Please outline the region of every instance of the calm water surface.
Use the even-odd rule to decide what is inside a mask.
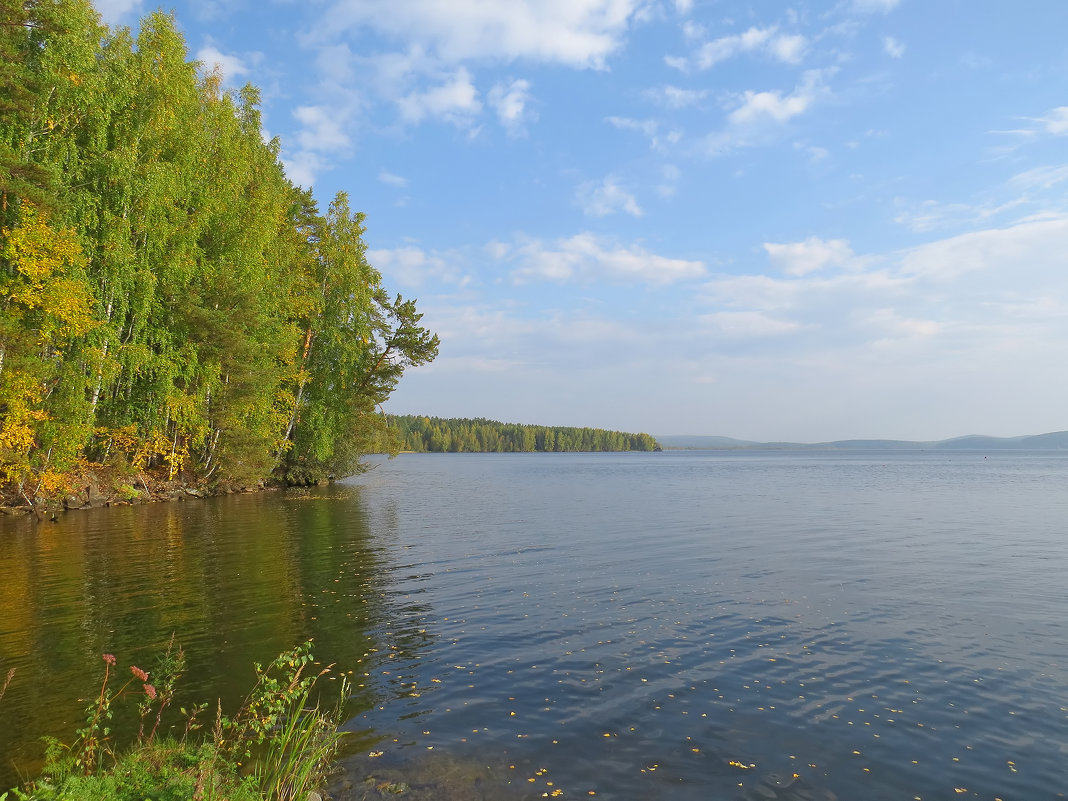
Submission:
[[[655,454],[405,455],[353,480],[310,492],[265,494],[68,514],[54,526],[0,520],[0,677],[15,666],[15,679],[0,705],[0,778],[9,785],[37,763],[43,733],[69,737],[98,678],[102,652],[144,667],[174,633],[189,655],[186,694],[235,704],[252,681],[251,665],[312,636],[319,657],[355,679],[341,798],[380,798],[364,777],[408,779],[412,796],[469,798],[738,799],[1053,799],[1068,790],[1068,455],[988,453],[752,454],[670,452]]]

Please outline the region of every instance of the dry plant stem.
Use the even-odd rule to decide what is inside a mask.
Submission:
[[[11,668],[7,673],[6,678],[2,687],[0,687],[0,699],[2,699],[6,691],[12,680],[15,673],[16,668]]]
[[[101,715],[107,702],[106,696],[112,662],[105,656],[105,675],[101,687],[100,693],[94,713],[86,733],[86,738],[83,748],[85,759],[85,775],[90,775],[93,771],[98,744],[96,734]]]

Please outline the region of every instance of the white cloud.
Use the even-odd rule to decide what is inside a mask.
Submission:
[[[440,63],[428,55],[423,47],[417,44],[411,44],[406,50],[399,52],[380,53],[360,59],[374,73],[374,87],[380,95],[391,98],[399,96],[410,87],[412,81],[415,77],[440,74]]]
[[[850,314],[853,309],[863,309],[875,302],[884,305],[891,299],[904,301],[915,284],[914,278],[898,275],[883,265],[864,271],[841,272],[831,275],[810,275],[781,277],[760,274],[716,276],[702,287],[702,296],[709,305],[729,310],[757,310],[779,318],[791,316],[805,320],[808,327],[829,324],[842,318],[843,313]],[[877,259],[869,256],[864,262],[877,263]]]
[[[758,338],[787,335],[796,332],[801,326],[795,322],[779,319],[758,311],[724,311],[704,315],[699,318],[701,322],[710,327],[720,336],[748,338]]]
[[[883,342],[887,338],[894,339],[918,337],[932,337],[947,330],[947,325],[934,320],[903,316],[897,311],[891,308],[882,308],[873,310],[865,314],[863,325],[878,333],[881,338],[876,342]]]
[[[1062,106],[1053,109],[1044,117],[1037,120],[1043,129],[1048,133],[1056,135],[1064,135],[1068,134],[1068,106]]]
[[[851,0],[850,6],[851,10],[861,13],[888,13],[898,6],[900,0]]]
[[[767,44],[775,32],[774,28],[759,29],[752,27],[743,33],[722,37],[706,43],[699,49],[694,58],[697,66],[702,69],[707,69],[722,61],[727,60],[741,53],[755,50]]]
[[[395,282],[407,287],[420,288],[432,282],[465,285],[469,279],[462,276],[456,266],[460,259],[454,254],[448,257],[437,253],[430,253],[413,246],[392,249],[371,249],[367,251],[368,261],[380,271],[388,283]]]
[[[526,124],[536,118],[536,114],[529,108],[532,98],[530,92],[531,85],[529,81],[518,79],[508,84],[498,83],[490,91],[487,98],[489,105],[496,111],[499,121],[511,135],[516,136],[524,133]]]
[[[779,244],[775,243],[764,243],[763,247],[772,263],[788,275],[797,276],[804,276],[829,266],[846,266],[854,259],[854,255],[847,241],[842,239],[824,240],[814,236],[800,242]]]
[[[470,124],[472,117],[482,110],[482,105],[478,98],[478,92],[471,81],[471,77],[466,68],[461,67],[444,83],[423,91],[414,91],[397,101],[402,116],[407,122],[418,123],[428,117],[440,118],[461,126]]]
[[[768,46],[769,52],[779,61],[790,64],[799,64],[807,47],[807,39],[801,35],[780,35],[772,39]]]
[[[683,15],[688,14],[692,11],[693,5],[693,0],[675,0],[675,6],[678,13]]]
[[[378,180],[387,185],[399,188],[403,188],[407,186],[408,180],[401,176],[383,170],[378,173]]]
[[[667,84],[657,88],[646,90],[643,94],[653,101],[672,109],[680,109],[698,104],[707,97],[709,91],[705,90],[686,89]]]
[[[301,150],[322,153],[334,153],[348,150],[352,143],[346,130],[344,119],[338,116],[336,109],[326,106],[299,106],[294,110],[293,115],[303,127],[296,137]]]
[[[655,257],[640,247],[606,242],[588,233],[558,241],[515,240],[491,243],[481,255],[500,267],[528,271],[516,279],[582,282],[585,291],[548,290],[556,306],[540,310],[531,301],[539,287],[522,286],[512,299],[478,301],[470,292],[456,297],[421,297],[426,321],[450,345],[430,371],[417,371],[392,402],[420,411],[431,396],[437,413],[471,414],[471,397],[486,399],[476,414],[494,415],[497,409],[539,420],[579,413],[572,403],[546,407],[544,398],[560,394],[591,398],[590,417],[599,421],[594,405],[620,391],[639,392],[656,414],[638,427],[666,431],[663,415],[696,432],[711,410],[727,434],[764,439],[821,440],[854,435],[930,439],[998,427],[1034,426],[1030,431],[1055,430],[1068,388],[1049,367],[1068,357],[1068,275],[1061,255],[1068,251],[1068,215],[946,239],[909,250],[856,255],[845,270],[815,270],[796,277],[775,273],[762,257],[754,265],[732,264],[734,273],[681,279],[683,293],[645,292],[639,317],[609,319],[603,311],[607,296],[591,291],[634,275],[624,265],[638,263],[648,270]],[[452,377],[449,381],[418,383],[437,370]],[[737,274],[746,268],[768,274]]]
[[[988,365],[1000,358],[1010,361],[1035,351],[1033,343],[1061,339],[1068,331],[1068,274],[1063,269],[1060,254],[1068,250],[1068,215],[1034,221],[952,237],[902,251],[856,257],[844,241],[813,238],[797,244],[766,248],[772,261],[788,274],[782,277],[756,274],[716,276],[705,284],[698,298],[711,308],[701,319],[731,341],[760,340],[789,333],[792,363],[819,361],[827,365],[848,363],[874,377],[882,369],[902,370],[902,375],[915,373],[919,361],[930,366],[931,376],[957,374],[965,363]],[[769,361],[781,361],[781,354],[768,354]],[[849,268],[828,273],[829,265]]]
[[[812,96],[807,93],[795,93],[784,97],[778,90],[757,92],[746,90],[741,104],[729,114],[728,119],[734,125],[748,124],[765,116],[777,122],[783,122],[804,112],[811,103]]]
[[[1059,284],[1068,274],[1063,268],[1062,254],[1068,251],[1068,215],[1061,214],[1048,219],[1023,221],[1003,228],[994,228],[955,236],[906,251],[901,258],[901,274],[944,282],[967,274],[984,273],[984,292],[1000,293],[1007,289],[1011,293],[1018,292],[1017,287],[1029,285],[1024,279],[1029,272],[1045,281],[1056,278]]]
[[[1047,190],[1068,180],[1068,164],[1037,167],[1015,175],[1009,181],[1010,186],[1024,190]]]
[[[667,284],[702,277],[706,271],[702,262],[664,257],[649,252],[637,244],[626,246],[606,244],[590,233],[581,233],[547,246],[539,240],[522,241],[510,253],[518,264],[512,275],[517,282],[546,281],[564,282],[575,281],[606,280],[627,283]]]
[[[578,187],[576,194],[576,198],[584,213],[589,216],[603,217],[620,212],[624,212],[638,218],[643,213],[634,196],[620,186],[612,176],[608,176],[599,182],[591,181],[585,182]]]
[[[621,44],[629,23],[643,5],[637,0],[458,0],[446,3],[435,0],[339,0],[333,4],[322,25],[323,35],[332,36],[354,27],[368,27],[389,38],[418,42],[449,64],[472,59],[527,60],[601,69],[607,59]]]
[[[933,200],[927,200],[916,203],[907,203],[899,198],[895,201],[900,208],[894,217],[894,222],[906,226],[912,231],[920,233],[961,226],[973,226],[977,223],[988,223],[990,219],[1005,211],[1018,207],[1023,201],[1021,197],[1002,204],[945,203]]]
[[[830,152],[825,148],[802,142],[795,142],[794,146],[795,150],[803,152],[807,155],[810,163],[815,164],[824,161],[830,156]]]
[[[819,70],[811,70],[804,73],[802,80],[791,94],[785,96],[777,90],[757,92],[746,90],[743,95],[742,101],[728,116],[729,123],[736,126],[744,126],[766,119],[779,123],[784,122],[806,111],[825,89],[823,82],[823,72]]]
[[[684,71],[695,68],[704,70],[742,54],[758,52],[784,63],[795,64],[800,62],[808,43],[804,36],[797,34],[780,34],[777,27],[759,28],[754,26],[741,33],[728,35],[706,42],[697,49],[689,59],[669,56],[664,59],[668,66]]]
[[[707,30],[704,26],[691,20],[686,20],[681,27],[683,34],[688,40],[697,40],[705,37]]]
[[[303,150],[284,155],[283,159],[286,175],[295,185],[306,188],[312,188],[317,176],[329,166],[327,160],[320,155],[310,151]]]
[[[666,146],[678,143],[681,139],[682,135],[680,131],[672,129],[661,134],[661,124],[658,120],[648,119],[641,120],[624,117],[612,116],[606,118],[606,122],[621,130],[635,131],[642,134],[648,138],[651,146],[654,150],[663,150]]]
[[[739,148],[752,147],[774,141],[787,123],[807,112],[820,101],[832,95],[825,79],[837,73],[837,68],[804,71],[792,92],[785,94],[781,90],[746,91],[731,98],[725,125],[719,130],[705,136],[699,144],[699,150],[710,156],[720,157]],[[809,148],[808,152],[812,161],[818,161],[828,154],[821,148]]]
[[[1045,116],[1035,118],[1031,117],[1023,118],[1034,125],[1023,128],[991,131],[991,133],[1016,135],[1028,138],[1036,137],[1040,134],[1048,134],[1057,136],[1068,135],[1068,106],[1062,106],[1051,109]]]
[[[903,57],[906,49],[905,45],[892,37],[888,36],[883,38],[883,49],[886,54],[895,59],[899,59]]]
[[[387,283],[396,282],[408,287],[420,288],[435,284],[450,284],[463,288],[472,283],[471,267],[476,266],[493,276],[507,269],[515,283],[524,284],[538,281],[587,283],[594,282],[635,283],[661,285],[702,278],[706,272],[702,262],[667,257],[651,253],[639,244],[623,245],[605,240],[591,233],[580,233],[551,243],[518,234],[512,241],[490,241],[480,248],[441,252],[410,245],[393,248],[367,250],[367,258],[387,279]]]
[[[1012,212],[1016,217],[1045,218],[1062,213],[1068,204],[1061,187],[1068,179],[1068,163],[1035,167],[1012,176],[1000,187],[987,191],[982,199],[974,202],[943,202],[930,199],[918,202],[895,198],[897,210],[893,220],[918,233],[951,228],[974,228],[980,225],[990,225],[997,218]]]
[[[433,319],[434,331],[446,342],[451,344],[447,350],[456,358],[471,359],[485,368],[491,365],[502,366],[506,360],[499,346],[503,342],[524,340],[537,334],[535,323],[518,318],[507,309],[475,304],[464,301],[458,302],[454,301],[438,305],[421,303],[420,307],[428,317]],[[511,366],[520,366],[513,358]]]
[[[124,22],[136,13],[140,13],[142,6],[142,0],[97,0],[92,4],[106,24],[114,26]]]
[[[251,70],[244,60],[240,56],[229,54],[224,54],[211,42],[196,52],[195,59],[203,64],[205,72],[211,72],[217,68],[223,76],[223,87],[234,87],[237,83],[237,79],[250,74]],[[253,54],[258,58],[261,54]]]
[[[348,154],[354,146],[348,132],[348,112],[332,107],[317,105],[313,106],[299,106],[292,113],[301,127],[295,136],[296,147],[282,154],[288,177],[297,185],[309,188],[314,185],[317,175],[331,167],[331,157]]]
[[[951,237],[901,251],[857,257],[845,242],[812,237],[804,242],[765,247],[772,262],[787,274],[785,278],[766,275],[723,275],[706,282],[701,295],[714,312],[748,312],[779,321],[789,320],[812,336],[819,328],[828,332],[823,341],[860,342],[905,337],[934,337],[966,331],[989,339],[1003,336],[1005,329],[1031,325],[1036,331],[1051,322],[1064,325],[1057,317],[1068,305],[1068,279],[1060,254],[1068,251],[1068,215],[1033,221]],[[960,343],[979,356],[986,344]],[[830,273],[821,270],[830,265],[849,269]],[[946,359],[960,356],[947,350]]]

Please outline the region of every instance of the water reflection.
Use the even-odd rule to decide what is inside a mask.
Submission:
[[[263,661],[307,636],[317,637],[319,655],[351,673],[356,691],[346,729],[352,733],[336,797],[345,801],[391,797],[402,782],[413,799],[595,797],[649,800],[1060,797],[1068,710],[1064,705],[1068,542],[1063,535],[1068,460],[1003,455],[986,460],[934,455],[753,457],[705,454],[473,455],[402,457],[354,483],[312,492],[226,498],[154,509],[113,510],[66,518],[58,527],[9,531],[0,577],[23,601],[5,597],[0,624],[0,668],[13,658],[48,678],[21,684],[17,705],[0,704],[0,736],[27,749],[5,726],[13,713],[31,729],[74,729],[33,715],[38,708],[76,713],[96,678],[82,675],[104,649],[136,662],[176,631],[196,657],[189,684],[199,697],[234,697],[251,682],[250,661]]]
[[[148,667],[173,635],[186,652],[189,670],[180,685],[176,706],[220,697],[226,707],[238,704],[253,682],[252,662],[264,663],[292,645],[314,637],[316,657],[354,678],[350,711],[353,715],[406,688],[379,675],[378,664],[417,658],[433,638],[420,621],[428,615],[425,606],[391,593],[391,565],[379,544],[370,537],[358,486],[337,486],[309,491],[271,493],[69,513],[54,524],[34,525],[24,520],[0,520],[0,670],[17,669],[0,709],[0,788],[38,764],[44,735],[71,738],[87,699],[96,693],[102,672],[101,653],[115,653],[121,664]],[[388,538],[388,521],[378,520],[379,532]]]

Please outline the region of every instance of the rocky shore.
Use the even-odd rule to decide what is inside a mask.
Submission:
[[[204,482],[188,482],[177,479],[161,479],[148,475],[138,475],[132,483],[119,482],[105,472],[85,474],[76,491],[47,496],[7,494],[0,501],[0,515],[15,517],[32,515],[39,521],[55,520],[62,513],[73,510],[163,502],[178,502],[190,499],[260,491],[281,488],[283,484],[263,480],[248,484],[236,482],[219,482],[210,485]]]

